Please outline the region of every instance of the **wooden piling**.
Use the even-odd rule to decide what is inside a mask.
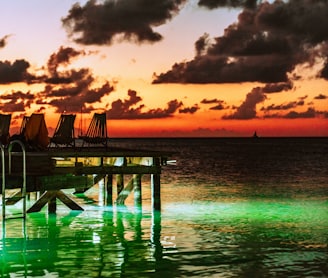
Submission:
[[[134,194],[134,203],[136,207],[141,207],[142,205],[142,194],[141,179],[141,175],[139,174],[135,174],[137,175],[133,175]]]
[[[113,204],[113,176],[114,175],[110,174],[106,176],[104,180],[105,184],[106,196],[106,203],[108,206],[112,206]]]
[[[123,174],[117,174],[116,176],[117,190],[117,194],[119,195],[123,189],[124,187],[124,178]]]
[[[160,186],[160,174],[151,174],[151,182],[152,200],[152,208],[155,210],[161,210],[161,205]],[[154,158],[153,160],[153,164],[156,166],[160,166],[160,159],[158,158]]]
[[[48,205],[48,212],[51,213],[56,213],[57,203],[56,204],[56,199],[55,197],[50,199],[49,198]]]

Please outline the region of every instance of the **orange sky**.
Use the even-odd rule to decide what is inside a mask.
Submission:
[[[44,113],[50,136],[62,112],[77,114],[76,129],[79,134],[82,108],[82,125],[85,132],[94,112],[106,111],[108,120],[108,132],[111,137],[212,136],[251,136],[255,130],[262,136],[328,136],[328,31],[322,27],[327,19],[328,4],[322,1],[326,8],[308,1],[288,1],[277,4],[271,1],[256,5],[256,0],[245,6],[246,1],[235,1],[235,7],[229,6],[230,1],[186,0],[165,0],[147,5],[147,13],[141,1],[105,1],[101,2],[81,1],[74,7],[75,1],[36,1],[11,0],[2,4],[3,15],[0,19],[0,113],[12,113],[11,134],[19,130],[22,116],[34,113]],[[280,26],[275,19],[281,10],[289,14]],[[306,17],[299,13],[300,7],[311,10],[311,14]],[[297,18],[299,26],[294,26],[293,18]],[[82,14],[81,18],[76,17],[78,9]]]

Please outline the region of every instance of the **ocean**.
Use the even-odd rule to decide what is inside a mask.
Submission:
[[[161,182],[161,193],[162,207],[160,213],[151,209],[150,178],[146,175],[142,177],[142,209],[134,207],[132,195],[126,201],[126,206],[120,207],[106,205],[101,182],[81,196],[75,198],[85,210],[81,212],[72,211],[58,203],[56,214],[48,214],[47,209],[28,215],[26,220],[12,219],[2,223],[0,250],[0,277],[328,277],[328,138],[167,138],[117,139],[110,140],[110,145],[138,149],[166,150],[172,153],[167,165],[162,167]]]

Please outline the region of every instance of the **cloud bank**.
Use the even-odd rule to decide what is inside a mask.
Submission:
[[[238,21],[225,29],[223,36],[214,38],[214,43],[205,35],[195,42],[196,54],[193,60],[174,64],[171,69],[164,73],[156,74],[153,83],[224,83],[257,82],[267,83],[286,82],[290,79],[290,75],[297,65],[306,63],[311,66],[318,61],[324,61],[324,67],[317,73],[318,77],[328,79],[328,31],[326,27],[328,23],[328,2],[323,0],[292,0],[287,2],[277,1],[272,3],[266,2],[256,5],[256,1],[211,1],[200,1],[199,3],[210,8],[220,7],[226,5],[252,7],[252,9],[246,8],[239,14]]]

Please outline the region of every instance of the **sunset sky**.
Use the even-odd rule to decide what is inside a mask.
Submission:
[[[12,0],[1,1],[0,34],[0,113],[12,114],[11,135],[19,130],[23,115],[34,113],[44,113],[50,136],[56,126],[60,113],[76,113],[76,133],[80,134],[81,122],[84,133],[94,112],[107,112],[109,137],[238,136],[251,136],[255,130],[261,136],[328,136],[328,2],[323,0],[263,1],[249,0],[117,0],[103,1],[39,0]]]

